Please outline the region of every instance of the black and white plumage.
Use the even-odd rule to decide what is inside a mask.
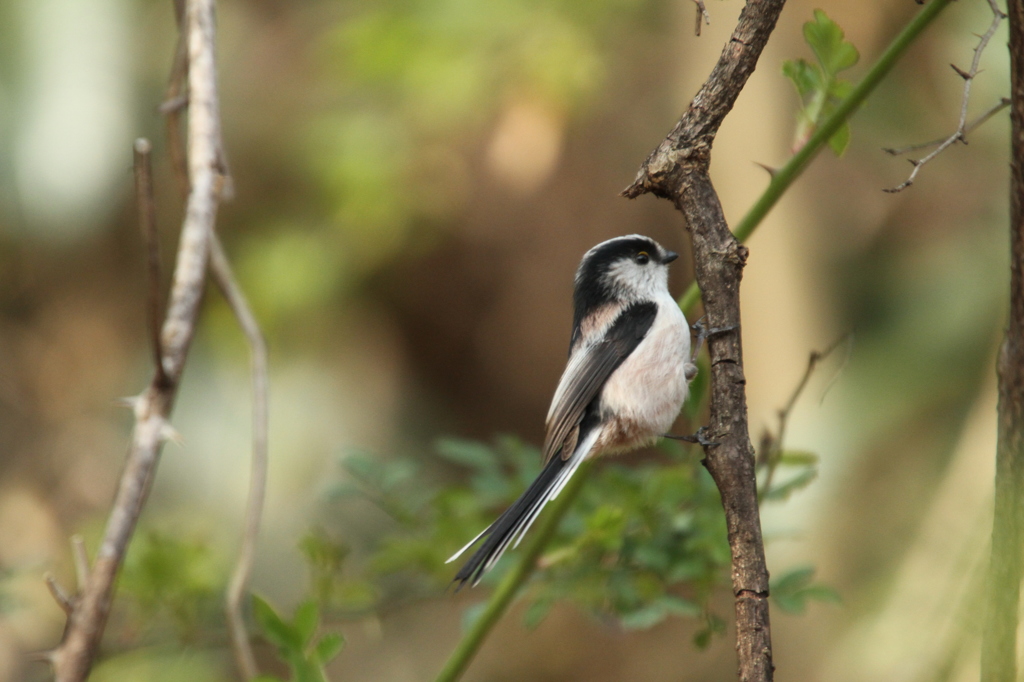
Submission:
[[[584,255],[575,275],[573,328],[568,363],[558,384],[547,417],[543,451],[544,469],[518,500],[493,523],[447,561],[452,562],[483,537],[483,543],[454,577],[460,587],[468,582],[475,585],[511,545],[516,547],[549,500],[554,500],[584,460],[607,453],[623,452],[650,444],[670,428],[687,396],[688,384],[697,371],[690,359],[689,324],[668,290],[668,264],[678,256],[646,236],[630,235],[599,243]]]

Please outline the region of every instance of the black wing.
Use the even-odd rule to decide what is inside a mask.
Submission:
[[[563,459],[569,456],[578,436],[578,428],[587,407],[598,395],[608,378],[639,344],[649,331],[657,315],[657,306],[654,302],[632,303],[622,311],[610,325],[600,341],[588,343],[584,341],[572,354],[558,385],[548,414],[542,460],[547,463],[561,450]]]

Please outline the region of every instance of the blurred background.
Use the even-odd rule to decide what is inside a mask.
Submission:
[[[696,38],[690,0],[385,0],[225,0],[218,5],[222,122],[238,197],[223,209],[217,225],[268,338],[271,352],[271,469],[253,588],[288,614],[309,590],[309,570],[299,542],[317,527],[343,536],[351,521],[330,498],[346,475],[338,460],[351,451],[421,458],[440,435],[485,440],[506,433],[536,445],[569,340],[572,274],[584,250],[612,236],[640,231],[687,255],[688,233],[667,201],[617,197],[709,73],[741,9],[740,0],[708,0],[711,24]],[[914,187],[894,196],[880,191],[904,180],[910,165],[880,150],[946,135],[956,126],[962,82],[947,64],[965,66],[990,17],[986,2],[964,0],[944,11],[852,121],[852,142],[843,159],[826,150],[753,236],[743,283],[743,334],[752,438],[777,427],[777,414],[803,373],[808,355],[852,329],[855,341],[818,370],[790,419],[786,445],[819,455],[818,480],[763,513],[772,575],[809,565],[842,602],[810,604],[801,615],[772,612],[775,663],[785,680],[951,680],[977,677],[979,571],[986,567],[995,441],[995,357],[1006,309],[1008,121],[1004,112],[924,169]],[[47,680],[47,670],[23,655],[58,642],[64,618],[43,587],[44,571],[73,585],[68,537],[81,532],[94,552],[126,449],[131,417],[115,400],[141,391],[152,374],[145,333],[143,253],[132,203],[131,140],[142,135],[154,140],[160,223],[168,272],[183,211],[168,163],[160,105],[176,41],[172,2],[145,0],[8,0],[0,9],[0,680]],[[168,445],[134,548],[149,553],[129,563],[95,680],[235,680],[218,603],[238,542],[248,480],[250,399],[247,348],[222,300],[210,292],[173,420],[184,442]],[[635,632],[560,604],[537,629],[526,629],[515,607],[481,651],[466,680],[705,680],[734,676],[732,633],[718,634],[703,651],[692,644],[695,620],[675,617]],[[762,60],[716,140],[711,171],[731,223],[739,219],[768,183],[762,165],[782,165],[792,144],[799,98],[780,70],[783,59],[811,58],[800,29],[820,5],[863,55],[850,77],[856,80],[918,8],[913,2],[790,0]],[[357,618],[325,618],[325,628],[345,633],[349,644],[330,668],[331,680],[431,680],[458,640],[462,613],[483,591],[421,599]],[[970,107],[979,114],[1008,93],[1005,25],[985,55]],[[673,268],[672,291],[681,293],[693,277],[686,255]],[[725,621],[733,620],[728,589],[709,597]],[[277,673],[271,648],[262,648],[261,663]]]

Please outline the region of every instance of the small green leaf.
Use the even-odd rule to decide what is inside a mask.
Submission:
[[[319,610],[315,602],[309,600],[300,604],[296,610],[293,622],[293,627],[303,647],[307,646],[311,641],[316,631],[319,621]]]
[[[659,603],[661,603],[666,611],[674,615],[689,617],[696,617],[700,615],[701,609],[697,604],[689,600],[673,595],[665,595],[659,599]]]
[[[783,62],[783,74],[796,86],[798,93],[802,99],[821,89],[824,81],[819,66],[812,64],[801,58],[794,60],[787,60]]]
[[[485,444],[479,442],[449,438],[441,438],[435,444],[435,449],[439,456],[452,462],[469,468],[481,470],[494,470],[497,466],[497,461],[493,450]]]
[[[837,157],[842,157],[849,144],[851,137],[850,127],[848,123],[844,123],[828,141],[829,146]]]
[[[663,604],[657,602],[650,605],[620,616],[620,623],[623,628],[628,630],[647,629],[663,621],[668,615],[667,611]]]
[[[808,600],[814,600],[837,603],[841,601],[837,592],[828,586],[812,583],[815,569],[810,567],[802,567],[788,572],[777,580],[772,582],[771,593],[773,600],[780,609],[790,613],[799,614],[805,612]]]
[[[285,623],[269,604],[259,596],[253,594],[253,614],[267,640],[273,644],[283,649],[294,650],[301,650],[302,644],[298,635],[292,627]]]
[[[345,641],[344,637],[336,633],[330,633],[321,638],[315,647],[314,654],[315,659],[321,666],[325,666],[339,654],[345,645]]]
[[[527,628],[532,630],[539,626],[547,616],[554,604],[554,600],[546,598],[542,598],[535,601],[528,607],[524,616],[524,623]]]
[[[786,466],[810,466],[817,465],[819,461],[818,455],[814,452],[801,450],[784,450],[779,457],[779,464]]]
[[[859,59],[859,54],[856,48],[850,43],[844,40],[844,33],[840,27],[826,15],[823,10],[817,9],[814,12],[814,21],[806,22],[803,28],[803,32],[805,40],[811,48],[825,72],[830,76],[834,76],[840,72],[855,65]]]
[[[781,485],[774,486],[772,489],[765,492],[763,498],[766,500],[785,500],[794,492],[803,488],[810,484],[817,476],[817,469],[807,469]]]

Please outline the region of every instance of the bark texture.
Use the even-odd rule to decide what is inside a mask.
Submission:
[[[749,78],[785,4],[785,0],[748,0],[732,35],[714,69],[689,106],[663,142],[648,156],[633,184],[622,193],[631,198],[649,192],[672,201],[682,213],[692,237],[696,278],[700,287],[710,328],[730,330],[712,336],[708,343],[711,360],[711,398],[705,463],[720,491],[725,512],[732,558],[731,578],[735,601],[739,678],[745,682],[765,682],[774,678],[768,602],[769,583],[760,524],[753,450],[749,435],[742,356],[740,317],[740,283],[747,252],[730,231],[708,173],[711,148],[716,133]]]

